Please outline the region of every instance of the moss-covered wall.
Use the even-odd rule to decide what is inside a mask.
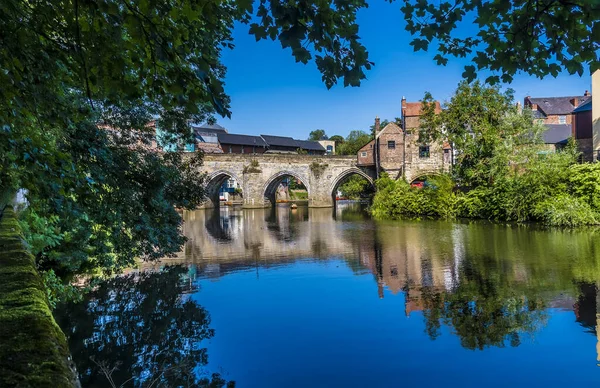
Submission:
[[[24,247],[18,222],[12,209],[8,206],[2,213],[0,220],[0,387],[75,387],[79,385],[72,369],[68,347],[65,336],[56,323],[52,315],[41,278],[35,266],[34,258]]]

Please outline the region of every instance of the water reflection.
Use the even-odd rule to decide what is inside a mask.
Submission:
[[[595,334],[597,323],[596,301],[600,246],[595,231],[540,230],[530,227],[513,227],[486,223],[408,222],[374,222],[353,205],[340,207],[332,214],[330,210],[301,208],[293,210],[285,207],[254,211],[229,209],[221,212],[186,212],[185,234],[190,239],[180,261],[198,263],[201,269],[211,263],[212,272],[220,265],[219,276],[253,265],[275,265],[301,258],[315,258],[342,257],[356,273],[372,272],[379,297],[384,298],[384,288],[392,294],[404,293],[405,316],[417,311],[423,313],[427,333],[433,339],[439,337],[441,325],[449,326],[466,349],[482,349],[489,346],[519,346],[523,336],[532,336],[545,325],[548,319],[547,308],[560,308],[572,310],[582,324]],[[219,225],[219,230],[204,231],[201,225]],[[218,236],[229,235],[227,241]]]
[[[178,258],[165,260],[162,264],[184,264],[199,280],[157,292],[180,294],[189,292],[214,315],[217,334],[209,348],[212,357],[242,386],[397,386],[397,371],[413,372],[404,376],[405,383],[419,383],[417,376],[427,376],[429,386],[455,382],[475,386],[499,371],[495,365],[502,364],[515,380],[498,380],[498,385],[547,385],[600,382],[600,373],[595,358],[600,356],[599,326],[600,318],[600,241],[597,230],[547,230],[473,222],[374,222],[359,208],[349,203],[334,210],[280,207],[272,209],[246,210],[227,208],[220,211],[185,212],[184,234],[190,239]],[[114,305],[117,294],[138,295],[134,284],[121,285],[117,279],[103,289],[111,303],[97,310],[92,304],[71,318],[78,326],[89,327],[108,311],[127,309],[129,301]],[[88,346],[98,329],[87,329],[71,339],[73,346],[85,349],[84,358],[99,352],[101,359],[111,357],[104,346]],[[154,341],[152,346],[185,349],[186,340],[171,345]],[[133,360],[140,349],[114,353]],[[118,333],[138,330],[135,325],[112,328]],[[185,320],[188,313],[181,311],[171,316]],[[467,378],[461,370],[468,364],[472,370]],[[193,343],[213,334],[205,330]],[[129,320],[145,322],[143,316],[132,316]],[[153,309],[138,306],[142,315]],[[443,364],[426,361],[444,357]],[[129,343],[138,337],[126,337],[123,343]],[[201,293],[192,287],[201,282]],[[355,357],[355,353],[379,356]],[[192,333],[183,333],[182,338],[192,338]],[[94,370],[92,363],[81,370]],[[159,305],[176,303],[174,298]],[[199,365],[206,360],[196,355]]]
[[[232,387],[233,383],[228,383],[218,374],[203,373],[202,367],[208,363],[207,350],[199,345],[214,336],[214,331],[210,326],[210,317],[205,309],[189,298],[190,293],[199,292],[196,283],[188,281],[189,277],[185,268],[173,266],[158,272],[147,271],[114,278],[104,283],[90,294],[84,302],[63,307],[56,312],[57,320],[67,335],[71,351],[77,367],[83,387],[176,387],[183,386],[206,387]]]

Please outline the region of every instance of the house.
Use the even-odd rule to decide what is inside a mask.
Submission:
[[[290,137],[267,135],[260,135],[268,145],[267,153],[291,153],[296,154],[300,151],[312,155],[323,155],[326,153],[326,149],[318,142],[314,141],[307,141],[294,139]]]
[[[296,140],[298,144],[298,149],[310,155],[325,155],[326,151],[326,150],[319,142],[315,141],[300,140]]]
[[[319,140],[318,143],[325,148],[327,156],[328,155],[335,155],[335,141],[331,140]]]
[[[294,153],[294,154],[298,152],[299,146],[296,140],[290,137],[279,136],[269,135],[260,135],[264,140],[268,146],[268,150],[267,153]]]
[[[532,110],[534,116],[540,123],[547,124],[564,124],[571,125],[573,118],[573,112],[577,107],[585,102],[590,98],[591,94],[586,90],[583,96],[548,97],[535,97],[527,96],[524,100],[524,107]]]
[[[593,142],[592,97],[591,97],[579,106],[573,111],[573,125],[572,136],[577,141],[578,149],[582,154],[582,160],[588,162],[594,161]]]
[[[201,125],[193,124],[191,126],[196,140],[195,147],[192,151],[202,151],[205,153],[223,153],[223,151],[219,144],[218,137],[218,133],[227,133],[227,130],[223,127],[217,124],[212,125],[208,124]]]
[[[249,135],[232,134],[223,132],[224,133],[217,133],[219,144],[224,153],[245,154],[261,154],[266,152],[268,148],[267,144],[262,137]]]
[[[381,171],[387,172],[392,178],[396,179],[402,176],[412,176],[411,172],[418,170],[438,171],[449,167],[451,163],[451,149],[449,144],[427,143],[420,142],[418,130],[422,113],[421,108],[422,102],[409,103],[404,97],[401,104],[402,114],[402,127],[396,123],[390,123],[381,130],[379,117],[375,118],[375,139],[369,142],[358,151],[357,160],[358,166],[374,166],[378,176]],[[441,110],[439,102],[435,102],[435,112],[440,114]]]
[[[569,139],[572,135],[572,124],[545,124],[547,130],[541,134],[543,143],[545,144],[548,151],[555,151],[559,150],[563,148],[567,145]]]

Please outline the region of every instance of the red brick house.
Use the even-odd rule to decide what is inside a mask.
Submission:
[[[586,90],[583,96],[548,97],[535,97],[527,96],[524,100],[524,107],[532,110],[535,118],[544,124],[556,124],[571,125],[573,118],[573,111],[580,105],[585,102],[590,98],[591,94]]]
[[[451,151],[448,143],[440,144],[419,143],[418,129],[420,125],[421,107],[421,102],[408,103],[403,97],[402,102],[402,128],[396,123],[390,123],[381,130],[379,117],[375,119],[375,138],[360,149],[357,156],[357,165],[366,167],[371,166],[375,167],[378,176],[383,170],[395,179],[402,177],[412,177],[415,171],[439,171],[449,167],[451,163]],[[440,114],[441,110],[439,102],[436,102],[435,112]]]

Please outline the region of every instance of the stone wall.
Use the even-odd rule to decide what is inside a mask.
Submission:
[[[24,248],[19,224],[11,207],[7,207],[1,216],[0,223],[0,387],[79,387],[65,336],[55,321],[49,307],[44,284],[36,268],[33,256]]]

